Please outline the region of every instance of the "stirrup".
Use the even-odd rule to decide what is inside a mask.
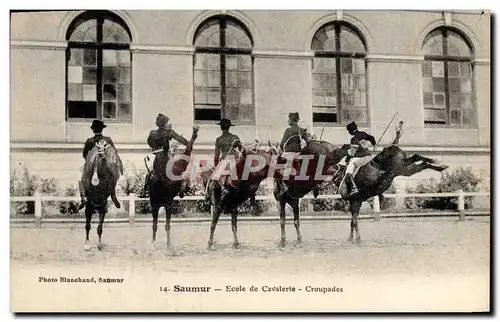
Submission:
[[[359,189],[355,188],[352,188],[350,194],[349,192],[348,197],[351,197],[359,193]]]

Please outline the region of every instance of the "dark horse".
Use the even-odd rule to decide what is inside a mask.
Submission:
[[[300,209],[299,204],[300,198],[313,191],[316,195],[322,184],[329,184],[334,182],[339,172],[340,168],[337,164],[343,157],[342,151],[327,141],[309,140],[300,153],[301,156],[309,156],[307,167],[301,168],[303,163],[307,161],[304,159],[294,161],[295,175],[291,175],[285,181],[288,187],[287,191],[280,196],[280,192],[282,183],[279,178],[275,178],[274,195],[279,204],[280,216],[281,237],[280,246],[285,246],[286,242],[285,223],[286,225],[286,204],[289,204],[292,208],[294,216],[294,225],[296,229],[298,244],[302,239],[300,231]],[[315,176],[318,171],[323,175],[327,175],[331,176],[329,183],[325,183],[325,178]],[[279,156],[278,164],[286,164],[287,160]],[[301,178],[297,176],[301,174],[307,177]]]
[[[273,149],[268,152],[260,150],[256,146],[253,150],[249,149],[244,149],[241,155],[238,159],[235,164],[237,179],[232,181],[233,187],[225,199],[221,201],[221,185],[220,180],[213,180],[212,176],[215,169],[211,169],[201,174],[201,178],[206,189],[206,197],[210,202],[213,207],[213,215],[208,244],[208,249],[212,248],[214,241],[214,234],[221,212],[231,213],[231,224],[233,235],[233,246],[238,249],[239,243],[237,233],[237,221],[238,207],[247,200],[254,197],[262,181],[267,178],[269,174],[269,170],[272,159],[276,154]],[[259,170],[249,171],[247,178],[242,178],[243,170],[249,166],[257,167],[257,164],[249,157],[253,156],[265,161],[265,165]]]
[[[434,160],[415,154],[408,158],[404,152],[398,147],[401,132],[397,132],[396,138],[389,147],[385,148],[369,162],[360,167],[355,177],[355,182],[359,190],[358,194],[349,196],[347,186],[343,179],[347,166],[338,163],[349,154],[350,145],[346,144],[338,148],[325,141],[310,141],[301,152],[301,156],[310,155],[315,157],[309,161],[305,174],[311,179],[298,179],[292,175],[287,181],[288,191],[279,197],[281,180],[275,179],[275,185],[274,194],[279,203],[280,207],[281,245],[284,246],[286,240],[285,229],[285,207],[287,203],[292,207],[294,214],[294,223],[297,233],[297,241],[301,242],[299,215],[299,199],[308,193],[315,190],[323,184],[334,184],[339,188],[339,192],[344,199],[350,201],[350,211],[352,215],[351,224],[351,233],[348,240],[352,242],[354,229],[357,234],[357,241],[360,240],[358,225],[358,217],[362,202],[374,196],[379,196],[390,187],[395,177],[400,176],[410,176],[426,169],[441,171],[445,170],[447,166],[434,165]],[[320,171],[324,175],[331,177],[326,180],[314,180],[315,171]],[[303,159],[295,163],[295,168],[299,170]],[[324,159],[323,166],[318,162],[321,155]]]
[[[111,146],[102,138],[87,155],[84,167],[83,180],[83,187],[87,192],[88,200],[85,205],[86,225],[85,224],[86,234],[85,250],[90,250],[89,239],[89,234],[91,227],[91,221],[93,214],[97,212],[99,215],[99,221],[97,229],[98,239],[98,249],[102,251],[101,235],[102,237],[104,219],[107,212],[107,199],[114,191],[119,178],[123,173],[123,166],[121,161],[115,148]]]
[[[153,219],[153,224],[152,245],[155,246],[159,211],[161,207],[164,207],[166,214],[166,223],[165,228],[167,235],[167,247],[171,248],[170,231],[170,225],[171,213],[174,197],[180,193],[184,181],[183,174],[187,169],[189,162],[189,157],[192,151],[194,143],[197,137],[198,128],[195,127],[188,145],[183,152],[169,157],[168,144],[164,145],[164,150],[159,153],[155,158],[149,184],[149,190],[150,202]]]
[[[396,139],[389,146],[385,148],[371,160],[359,168],[354,180],[358,188],[358,193],[349,196],[347,185],[344,180],[338,180],[339,192],[343,199],[348,200],[350,204],[350,211],[352,216],[350,225],[351,229],[348,241],[352,241],[354,229],[356,232],[356,241],[360,242],[360,237],[358,225],[358,219],[359,211],[363,202],[374,196],[379,196],[390,187],[394,179],[399,176],[409,177],[426,169],[442,172],[449,167],[445,165],[435,165],[433,159],[428,158],[415,154],[410,157],[398,146],[401,132],[397,132]],[[340,154],[346,156],[350,146],[346,144],[340,148]],[[342,166],[342,172],[345,172],[345,166]]]

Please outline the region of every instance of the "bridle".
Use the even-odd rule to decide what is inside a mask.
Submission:
[[[101,156],[101,157],[105,157],[104,156],[108,149],[111,145],[109,143],[105,142],[102,144],[101,142],[97,142],[95,145],[98,149],[97,154]]]

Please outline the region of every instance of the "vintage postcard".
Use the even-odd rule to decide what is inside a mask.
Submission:
[[[332,10],[76,10],[10,11],[10,295],[12,312],[490,312],[491,212],[490,201],[491,147],[491,11],[485,10]]]

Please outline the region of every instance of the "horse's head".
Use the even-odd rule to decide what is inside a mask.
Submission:
[[[279,155],[283,152],[280,150],[279,143],[277,143],[273,146],[270,141],[271,140],[268,140],[268,144],[269,148],[267,152],[272,155]]]
[[[343,145],[328,152],[327,151],[327,156],[328,164],[336,164],[342,160],[343,158],[347,156],[351,147],[350,144],[345,144]]]
[[[104,139],[100,139],[94,146],[87,156],[84,168],[84,177],[91,181],[92,185],[96,186],[100,184],[100,182],[104,182],[104,186],[108,185],[114,187],[121,174],[123,174],[123,165],[116,150]]]
[[[96,154],[98,158],[102,159],[106,159],[107,154],[108,150],[111,145],[103,139],[100,139],[95,145],[95,146],[97,149]]]

